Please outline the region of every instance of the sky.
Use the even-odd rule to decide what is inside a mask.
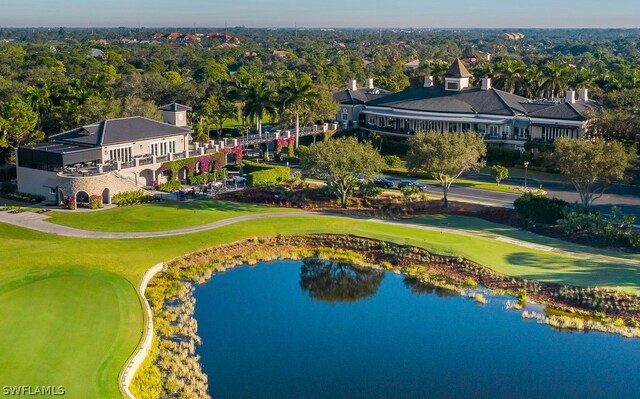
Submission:
[[[591,27],[597,28],[640,27],[640,1],[634,0],[442,0],[98,0],[0,0],[0,27],[111,27],[115,26],[140,27],[219,27],[226,26],[267,27],[369,27],[376,28],[399,27],[428,28],[568,28]]]

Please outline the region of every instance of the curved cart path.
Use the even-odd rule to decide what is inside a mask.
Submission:
[[[565,255],[580,258],[599,261],[617,263],[640,267],[640,259],[635,260],[627,258],[583,252],[565,250],[547,245],[534,243],[491,233],[485,233],[444,227],[413,224],[351,215],[323,212],[296,211],[287,213],[275,212],[269,212],[245,215],[225,219],[197,226],[187,228],[163,231],[143,232],[110,232],[85,230],[51,223],[46,221],[48,216],[31,212],[24,212],[16,214],[11,214],[7,212],[0,212],[0,223],[6,223],[47,233],[63,236],[84,238],[129,239],[163,237],[194,233],[211,230],[246,221],[286,216],[307,217],[328,217],[360,220],[388,225],[403,227],[410,229],[419,229],[495,240],[524,248]]]

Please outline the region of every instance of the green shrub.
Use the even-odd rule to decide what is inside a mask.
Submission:
[[[523,306],[526,304],[527,298],[527,291],[524,289],[520,289],[517,294],[516,297],[517,300],[519,304]]]
[[[500,182],[508,177],[509,172],[508,168],[505,167],[500,165],[493,165],[491,168],[491,174],[495,179],[498,185]]]
[[[420,197],[422,193],[422,189],[417,186],[409,185],[401,188],[400,190],[404,196],[405,200],[412,200]]]
[[[401,166],[402,162],[400,158],[396,155],[386,155],[385,157],[384,155],[384,160],[387,166],[391,168],[396,168]]]
[[[103,208],[103,200],[101,195],[98,195],[94,194],[90,196],[89,208],[92,209],[96,209]]]
[[[170,180],[165,183],[158,184],[157,189],[159,191],[170,193],[180,189],[182,186],[179,180]]]
[[[268,169],[255,171],[248,174],[248,181],[249,185],[254,186],[268,186],[277,184],[284,181],[290,177],[290,168],[286,167],[279,166],[273,167],[273,166]]]
[[[514,201],[514,207],[517,213],[524,218],[532,222],[550,224],[555,224],[562,219],[565,212],[569,205],[566,201],[559,199],[552,199],[545,196],[536,195],[531,193],[526,193]]]
[[[378,196],[383,193],[383,189],[381,188],[376,186],[374,183],[370,182],[360,183],[357,190],[357,194],[360,196],[365,197],[374,197]]]
[[[145,195],[144,190],[136,190],[134,191],[130,191],[118,193],[113,196],[112,203],[120,206],[136,204],[154,202],[159,199],[151,195]]]
[[[487,152],[486,159],[488,163],[493,164],[499,164],[507,166],[514,166],[519,159],[521,155],[519,151],[514,149],[508,148],[492,147],[488,147]]]
[[[14,193],[17,191],[17,187],[10,181],[12,180],[3,180],[1,186],[0,191],[3,193]]]

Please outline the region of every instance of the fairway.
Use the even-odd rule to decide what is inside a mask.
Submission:
[[[301,217],[283,215],[279,217],[247,221],[195,234],[143,239],[86,239],[56,236],[0,223],[0,257],[3,261],[0,270],[0,312],[3,322],[0,326],[0,382],[11,384],[64,384],[69,398],[118,397],[118,374],[140,340],[143,323],[142,310],[135,289],[146,269],[159,262],[215,245],[247,238],[280,234],[307,234],[324,233],[349,234],[427,248],[434,253],[468,258],[502,273],[519,277],[577,285],[614,287],[633,292],[640,292],[640,268],[631,266],[577,258],[525,248],[490,238],[480,238],[376,222],[320,215]],[[65,214],[70,218],[103,217],[111,212],[145,213],[149,209],[162,209],[157,206],[139,206],[92,213]],[[171,212],[194,212],[191,222],[204,219],[210,210],[198,211],[188,207],[172,208]],[[478,221],[456,219],[462,229],[484,228]]]
[[[264,212],[291,211],[287,208],[279,208],[217,200],[209,200],[204,199],[180,203],[174,201],[141,205],[120,207],[90,212],[82,212],[56,211],[48,213],[48,222],[86,230],[101,231],[137,232],[172,230],[200,225],[235,216]]]

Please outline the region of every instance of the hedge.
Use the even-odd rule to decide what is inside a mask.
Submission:
[[[44,196],[32,194],[15,192],[15,193],[8,192],[0,193],[0,197],[15,201],[36,204],[41,202],[46,199]]]
[[[254,186],[264,186],[273,185],[278,183],[289,178],[291,174],[289,167],[276,166],[272,166],[268,169],[258,170],[248,174],[248,181],[249,185]]]
[[[260,171],[268,170],[272,169],[276,166],[263,163],[259,163],[251,161],[243,161],[244,166],[243,169],[244,173],[248,173],[248,174],[253,172]]]
[[[488,163],[493,164],[498,164],[506,166],[514,166],[519,160],[521,156],[520,152],[516,149],[493,147],[488,147],[487,152],[486,159]]]
[[[146,195],[143,190],[136,190],[134,191],[130,191],[118,193],[113,196],[112,203],[119,206],[137,204],[153,202],[159,201],[160,198],[150,195]]]
[[[526,193],[514,201],[514,208],[517,213],[524,218],[533,222],[549,224],[555,224],[564,217],[564,213],[569,205],[566,201],[559,199],[545,197],[547,196],[535,195],[530,193]]]

